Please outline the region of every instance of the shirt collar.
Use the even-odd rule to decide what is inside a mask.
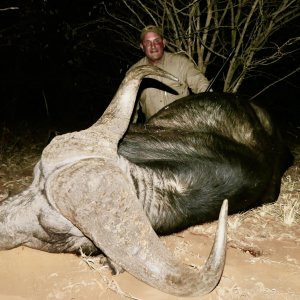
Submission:
[[[156,65],[156,66],[160,67],[158,66],[163,66],[164,65],[166,53],[164,51],[164,53],[161,59]],[[145,57],[147,62],[148,62],[149,65],[149,61],[147,57]]]

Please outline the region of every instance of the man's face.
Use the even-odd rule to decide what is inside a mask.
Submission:
[[[162,58],[164,51],[165,43],[166,43],[164,39],[158,34],[153,32],[147,32],[144,36],[144,38],[140,45],[141,48],[144,52],[147,58],[149,59],[150,63],[154,64],[158,62]]]

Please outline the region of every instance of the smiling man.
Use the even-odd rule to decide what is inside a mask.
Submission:
[[[165,51],[165,49],[167,42],[163,35],[162,30],[158,27],[153,25],[149,25],[142,30],[140,36],[140,47],[146,56],[140,60],[129,69],[131,69],[137,66],[146,65],[148,64],[157,66],[169,72],[178,78],[181,84],[175,82],[167,79],[163,79],[163,85],[153,80],[144,80],[144,84],[142,86],[137,109],[133,119],[134,124],[137,120],[137,112],[140,107],[146,119],[148,119],[162,108],[176,100],[190,94],[190,91],[196,93],[205,92],[209,84],[209,82],[198,67],[184,55],[180,54],[172,53]]]

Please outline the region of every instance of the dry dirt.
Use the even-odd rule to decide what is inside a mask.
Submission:
[[[299,170],[300,162],[300,156],[297,155],[295,164],[286,173],[282,181],[282,190],[279,200],[274,204],[262,207],[243,214],[231,216],[228,223],[229,227],[227,253],[225,269],[219,285],[213,292],[206,296],[192,299],[270,299],[274,300],[293,299],[300,299],[300,174]],[[69,254],[52,254],[23,247],[11,250],[0,252],[0,300],[44,300],[48,299],[79,300],[83,299],[94,300],[98,299],[105,300],[130,299],[157,300],[183,299],[165,294],[144,284],[125,272],[119,275],[113,276],[107,266],[99,263],[99,258],[79,257]],[[204,263],[212,245],[216,222],[191,228],[183,232],[162,239],[176,256],[184,263],[191,265],[197,268]],[[39,147],[35,149],[9,152],[15,154],[4,160],[0,161],[0,200],[23,189],[31,182],[31,174],[33,166],[39,155]],[[300,151],[299,147],[293,150],[298,154]]]

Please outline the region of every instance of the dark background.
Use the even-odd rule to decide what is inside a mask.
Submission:
[[[20,8],[0,11],[1,28],[0,35],[0,95],[1,99],[0,114],[0,128],[46,128],[60,132],[82,129],[92,124],[102,113],[109,103],[123,78],[128,67],[141,57],[142,53],[120,42],[117,37],[95,21],[105,15],[96,4],[100,1],[80,0],[55,1],[1,1],[0,9],[14,6]],[[300,100],[299,71],[286,80],[282,81],[258,96],[256,100],[264,106],[283,124],[294,127],[299,127]],[[245,81],[238,92],[250,96],[254,95],[267,85],[299,66],[299,51],[283,59],[279,64],[265,68],[261,72]],[[288,34],[293,34],[299,30],[299,25],[295,22],[287,28],[283,28],[274,38],[279,41]],[[209,68],[206,75],[210,80],[221,66],[216,65]],[[215,91],[220,91],[222,87],[222,76],[220,76],[213,87]]]

